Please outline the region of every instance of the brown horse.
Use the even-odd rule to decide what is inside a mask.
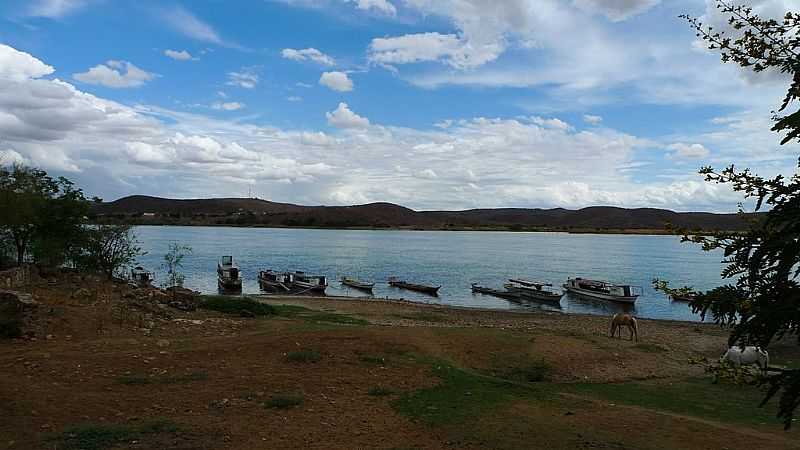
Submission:
[[[623,326],[628,327],[630,335],[630,340],[634,340],[638,343],[638,328],[636,319],[632,316],[628,314],[615,314],[612,319],[611,324],[611,336],[614,337],[617,333],[621,339],[621,330]]]

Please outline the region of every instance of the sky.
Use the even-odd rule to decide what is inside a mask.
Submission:
[[[771,114],[784,95],[788,81],[779,73],[754,74],[719,61],[719,55],[707,50],[679,14],[690,14],[722,30],[726,25],[711,1],[695,0],[67,0],[5,0],[0,3],[0,163],[22,162],[70,178],[91,194],[110,201],[133,193],[174,198],[248,197],[308,205],[344,205],[386,201],[422,210],[508,207],[577,208],[595,205],[666,208],[681,211],[734,212],[741,197],[725,186],[706,183],[696,171],[703,166],[723,167],[733,163],[765,176],[796,173],[798,151],[793,145],[779,146],[779,136],[769,131]],[[774,17],[800,10],[800,0],[751,0],[757,14]]]

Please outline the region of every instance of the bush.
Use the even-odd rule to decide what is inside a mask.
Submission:
[[[304,400],[302,396],[292,395],[275,395],[265,402],[265,407],[269,408],[282,409],[287,409],[292,407],[301,405]]]
[[[313,362],[315,363],[320,361],[321,357],[320,353],[314,350],[301,350],[299,351],[290,352],[286,354],[286,360],[290,362],[297,362],[304,363]]]
[[[198,307],[202,309],[212,310],[228,314],[242,315],[245,311],[251,313],[256,316],[266,316],[275,314],[275,308],[268,304],[262,303],[250,298],[245,297],[207,296],[202,297]]]
[[[378,386],[374,387],[373,387],[368,390],[368,395],[373,396],[386,396],[394,394],[394,391],[390,389]]]

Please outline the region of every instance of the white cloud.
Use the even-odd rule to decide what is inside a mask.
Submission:
[[[300,61],[310,60],[323,65],[330,66],[335,65],[335,59],[314,48],[308,48],[299,50],[295,49],[287,48],[282,50],[281,54],[283,58]]]
[[[711,152],[701,144],[674,143],[667,147],[674,152],[670,155],[672,158],[689,159],[703,159],[708,157]]]
[[[369,10],[373,9],[385,14],[393,16],[397,13],[396,7],[388,0],[344,0],[350,3],[355,3],[357,8],[364,10]]]
[[[173,59],[183,61],[192,59],[192,55],[188,51],[184,50],[179,51],[168,49],[164,51],[165,55]]]
[[[405,64],[432,61],[441,61],[455,68],[461,69],[478,67],[497,58],[505,49],[504,43],[500,41],[476,45],[454,34],[443,34],[436,32],[429,32],[386,38],[376,38],[371,41],[369,48],[369,60],[374,63],[391,65],[396,64]]]
[[[298,82],[297,81],[296,86],[304,88],[312,88],[313,86],[314,85],[302,82]]]
[[[245,104],[238,102],[216,102],[211,105],[212,109],[218,110],[233,111],[241,109],[245,107]]]
[[[326,117],[329,125],[339,128],[366,128],[371,124],[367,118],[360,116],[349,109],[347,103],[342,102],[338,105],[337,109],[332,112],[326,112]]]
[[[87,72],[74,74],[73,78],[84,83],[105,86],[111,88],[128,88],[139,87],[156,77],[156,75],[143,70],[131,63],[126,61],[109,60],[105,64],[101,64],[89,69]]]
[[[661,0],[573,0],[574,4],[579,8],[594,14],[601,14],[613,21],[622,21],[646,11],[659,4]]]
[[[225,42],[216,30],[212,26],[201,20],[183,7],[177,6],[172,8],[161,10],[161,16],[164,21],[177,31],[189,38],[204,42],[220,45],[231,45]]]
[[[336,143],[335,139],[327,135],[323,132],[302,132],[300,136],[300,140],[303,144],[307,145],[320,146],[330,146]]]
[[[228,72],[228,78],[227,85],[236,86],[248,89],[253,89],[257,84],[259,80],[259,76],[251,69],[247,68],[243,68],[240,72]]]
[[[290,96],[286,98],[288,100],[286,101],[295,102],[300,102],[303,100],[302,97],[296,96]]]
[[[0,44],[0,80],[8,80],[18,82],[26,80],[30,78],[39,78],[53,73],[55,69],[30,55],[30,54],[19,51],[7,45]]]
[[[353,90],[353,83],[346,73],[338,71],[334,71],[330,72],[324,72],[319,79],[319,84],[339,92],[348,92]]]
[[[86,0],[32,0],[25,14],[32,17],[41,17],[57,19],[72,13],[85,6],[89,2]]]
[[[598,115],[594,115],[587,114],[583,115],[583,120],[587,123],[593,125],[598,125],[602,122],[603,118]]]
[[[30,164],[30,161],[29,161],[19,153],[12,149],[6,149],[4,150],[0,150],[0,167],[16,164]]]
[[[428,169],[424,169],[417,173],[416,176],[420,178],[429,179],[436,179],[437,175],[435,171],[429,168]]]

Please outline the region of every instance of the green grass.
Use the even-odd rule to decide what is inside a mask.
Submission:
[[[267,408],[282,409],[286,409],[303,404],[304,400],[302,396],[294,395],[280,394],[271,396],[263,405]]]
[[[183,375],[149,376],[129,375],[123,376],[118,378],[118,383],[126,385],[158,385],[179,384],[205,380],[208,378],[208,373],[199,371]]]
[[[311,350],[306,349],[302,350],[289,352],[286,355],[286,360],[290,362],[303,363],[315,363],[320,361],[322,357],[320,353],[315,350]]]
[[[508,380],[488,376],[447,365],[434,366],[433,372],[441,381],[437,386],[419,390],[405,395],[393,401],[392,406],[397,412],[416,421],[432,426],[451,425],[472,421],[506,403],[526,399],[545,398],[545,391],[528,384],[518,383]]]
[[[48,440],[55,442],[55,448],[62,450],[101,450],[110,449],[135,440],[140,440],[148,435],[177,432],[178,428],[171,421],[161,420],[138,425],[85,424],[69,428]]]
[[[728,423],[757,424],[765,423],[776,424],[781,423],[775,416],[777,409],[776,402],[772,401],[761,408],[757,407],[764,396],[763,392],[752,386],[740,386],[724,383],[713,384],[707,379],[690,379],[673,383],[580,384],[567,386],[566,390],[601,398],[609,401],[704,418]]]
[[[249,312],[256,316],[267,316],[275,314],[275,310],[273,306],[258,301],[251,298],[245,297],[210,296],[202,296],[198,308],[221,312],[227,314],[234,314],[238,315],[245,311]]]
[[[542,359],[540,360],[528,362],[522,365],[508,368],[500,371],[496,373],[496,376],[500,378],[526,383],[541,382],[546,380],[551,370],[550,366]]]
[[[380,356],[374,355],[359,355],[359,361],[369,364],[381,365],[385,365],[387,361],[386,358]]]
[[[430,313],[412,313],[408,314],[403,314],[393,315],[392,317],[403,319],[416,321],[437,323],[446,321],[446,317],[442,315],[438,314]]]
[[[669,351],[667,347],[657,344],[649,343],[638,343],[633,347],[639,350],[650,353],[661,353]]]
[[[388,388],[378,386],[370,388],[367,392],[369,396],[387,396],[392,395],[396,392]]]
[[[351,325],[367,325],[369,322],[365,320],[342,314],[328,313],[311,313],[301,316],[303,319],[314,322],[318,322]]]

